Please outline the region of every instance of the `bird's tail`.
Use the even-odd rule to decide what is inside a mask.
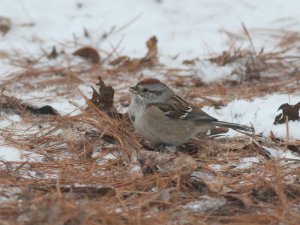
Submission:
[[[217,126],[229,128],[239,131],[241,131],[252,132],[250,133],[254,132],[254,128],[252,127],[247,126],[239,124],[227,122],[219,121],[213,121],[213,124]]]

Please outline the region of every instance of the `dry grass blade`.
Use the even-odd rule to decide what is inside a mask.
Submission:
[[[10,75],[0,86],[13,93],[17,90],[20,95],[42,90],[48,91],[47,96],[56,100],[78,98],[86,102],[85,106],[81,106],[80,113],[45,116],[37,116],[31,113],[22,113],[30,108],[17,98],[2,96],[0,104],[2,108],[23,115],[17,119],[3,112],[3,118],[12,117],[0,130],[1,148],[9,146],[18,149],[23,157],[21,161],[10,161],[0,160],[0,223],[7,224],[129,224],[281,224],[298,224],[300,205],[299,178],[299,161],[273,158],[265,146],[277,148],[287,146],[296,152],[300,145],[298,140],[281,140],[275,137],[265,138],[254,136],[210,139],[198,137],[178,149],[176,153],[154,151],[145,144],[135,132],[127,116],[116,109],[124,109],[129,103],[128,87],[142,76],[139,71],[145,67],[155,74],[160,73],[165,74],[166,82],[192,99],[201,96],[219,96],[221,101],[203,97],[205,101],[195,104],[222,107],[235,98],[252,98],[274,92],[295,93],[299,88],[296,83],[300,78],[298,71],[290,72],[290,68],[296,65],[294,59],[286,57],[288,47],[272,52],[256,52],[252,49],[240,49],[233,45],[220,55],[210,59],[213,63],[223,66],[247,58],[249,74],[261,74],[257,79],[245,79],[237,83],[230,81],[207,84],[196,79],[189,68],[185,70],[159,65],[157,39],[153,37],[146,42],[148,50],[144,57],[133,59],[127,56],[119,57],[109,65],[102,62],[101,67],[84,63],[68,66],[42,64],[43,60],[50,60],[45,52],[41,57],[26,57],[22,55],[12,54],[7,55],[13,64],[23,67],[22,71]],[[99,91],[95,89],[90,100],[76,86],[99,82]],[[282,41],[281,45],[296,41],[299,36],[295,35]],[[262,76],[271,70],[286,75],[279,78],[272,73],[269,77]],[[253,44],[248,31],[243,25],[248,40]],[[264,67],[259,67],[253,59],[263,63]],[[116,47],[112,53],[107,53],[108,58],[116,53]],[[185,72],[188,76],[180,76]],[[191,65],[195,62],[187,62]]]

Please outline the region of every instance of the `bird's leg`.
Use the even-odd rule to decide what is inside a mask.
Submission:
[[[154,147],[155,151],[161,152],[164,153],[175,153],[177,150],[176,146],[161,144],[155,144]]]

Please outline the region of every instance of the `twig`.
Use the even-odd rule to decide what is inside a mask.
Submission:
[[[256,55],[257,55],[256,50],[253,43],[252,39],[246,27],[242,21],[242,26],[245,33],[248,39],[255,54]]]
[[[289,132],[289,127],[288,116],[285,116],[286,131],[286,151],[288,149],[289,141],[289,135],[290,137]]]

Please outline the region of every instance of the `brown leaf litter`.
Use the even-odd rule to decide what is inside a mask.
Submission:
[[[10,19],[6,17],[0,16],[0,34],[1,32],[3,36],[6,35],[7,31],[8,33],[10,29],[11,29],[12,25],[12,23]]]
[[[149,150],[147,146],[135,132],[126,115],[119,112],[116,108],[128,101],[129,95],[118,96],[132,81],[141,77],[140,70],[145,67],[156,73],[164,71],[168,72],[169,68],[158,68],[157,40],[153,37],[147,42],[148,52],[142,59],[128,59],[127,66],[121,59],[113,65],[108,66],[104,64],[99,67],[59,67],[31,68],[31,60],[12,58],[13,62],[23,64],[24,71],[12,75],[1,83],[1,87],[11,92],[27,93],[37,88],[56,87],[50,97],[62,98],[80,94],[74,87],[91,81],[99,86],[99,90],[93,89],[92,99],[85,98],[88,107],[76,115],[34,116],[30,113],[21,113],[30,107],[15,97],[2,96],[1,107],[23,116],[18,120],[0,130],[0,136],[4,144],[39,155],[43,159],[37,161],[9,162],[0,159],[0,221],[9,224],[153,224],[298,224],[300,207],[299,178],[299,161],[266,157],[263,146],[285,148],[286,143],[280,140],[257,137],[209,138],[197,137],[172,153]],[[220,101],[205,100],[198,105],[214,105],[218,107],[224,105],[233,98],[232,93],[236,93],[241,98],[249,98],[283,90],[292,93],[298,90],[294,83],[299,77],[298,73],[286,73],[284,78],[267,78],[260,76],[256,79],[245,79],[238,83],[207,84],[196,81],[194,75],[183,77],[173,73],[165,76],[167,83],[173,86],[180,83],[176,88],[192,100],[198,96],[222,96]],[[271,54],[260,52],[258,57],[265,62],[267,68],[283,69],[286,58],[279,59],[281,53]],[[234,50],[224,54],[215,60],[222,64],[239,59],[244,54]],[[247,165],[243,159],[257,159]],[[276,65],[267,60],[277,58]]]
[[[47,57],[49,58],[47,59],[54,59],[58,57],[58,53],[55,46],[54,45],[50,54],[49,53]]]
[[[113,71],[119,70],[131,72],[138,70],[145,67],[151,67],[155,65],[158,61],[157,54],[158,54],[157,39],[154,35],[146,43],[146,44],[148,51],[144,57],[140,58],[136,58],[130,59],[129,57],[125,56],[121,56],[115,59],[110,62],[110,66],[111,65],[118,68],[117,69],[113,69]]]
[[[23,114],[27,112],[31,113],[35,115],[59,115],[57,111],[51,107],[52,106],[47,105],[40,107],[31,106],[30,104],[25,103],[18,99],[12,96],[8,96],[2,93],[0,96],[0,111],[3,111],[7,113],[19,114]]]
[[[73,55],[81,57],[91,62],[92,63],[96,64],[100,63],[100,59],[101,59],[99,54],[97,50],[91,47],[87,46],[86,46],[76,50],[73,54]]]
[[[99,109],[102,111],[103,111],[112,116],[113,115],[120,115],[114,107],[113,105],[114,101],[114,96],[115,90],[110,86],[106,86],[101,77],[98,77],[98,83],[95,85],[99,86],[99,91],[97,92],[92,86],[93,92],[91,102]]]
[[[300,102],[296,103],[298,104],[292,105],[291,105],[287,103],[281,105],[278,109],[278,111],[281,110],[282,112],[275,117],[274,124],[282,124],[287,122],[285,121],[293,121],[300,120]]]

